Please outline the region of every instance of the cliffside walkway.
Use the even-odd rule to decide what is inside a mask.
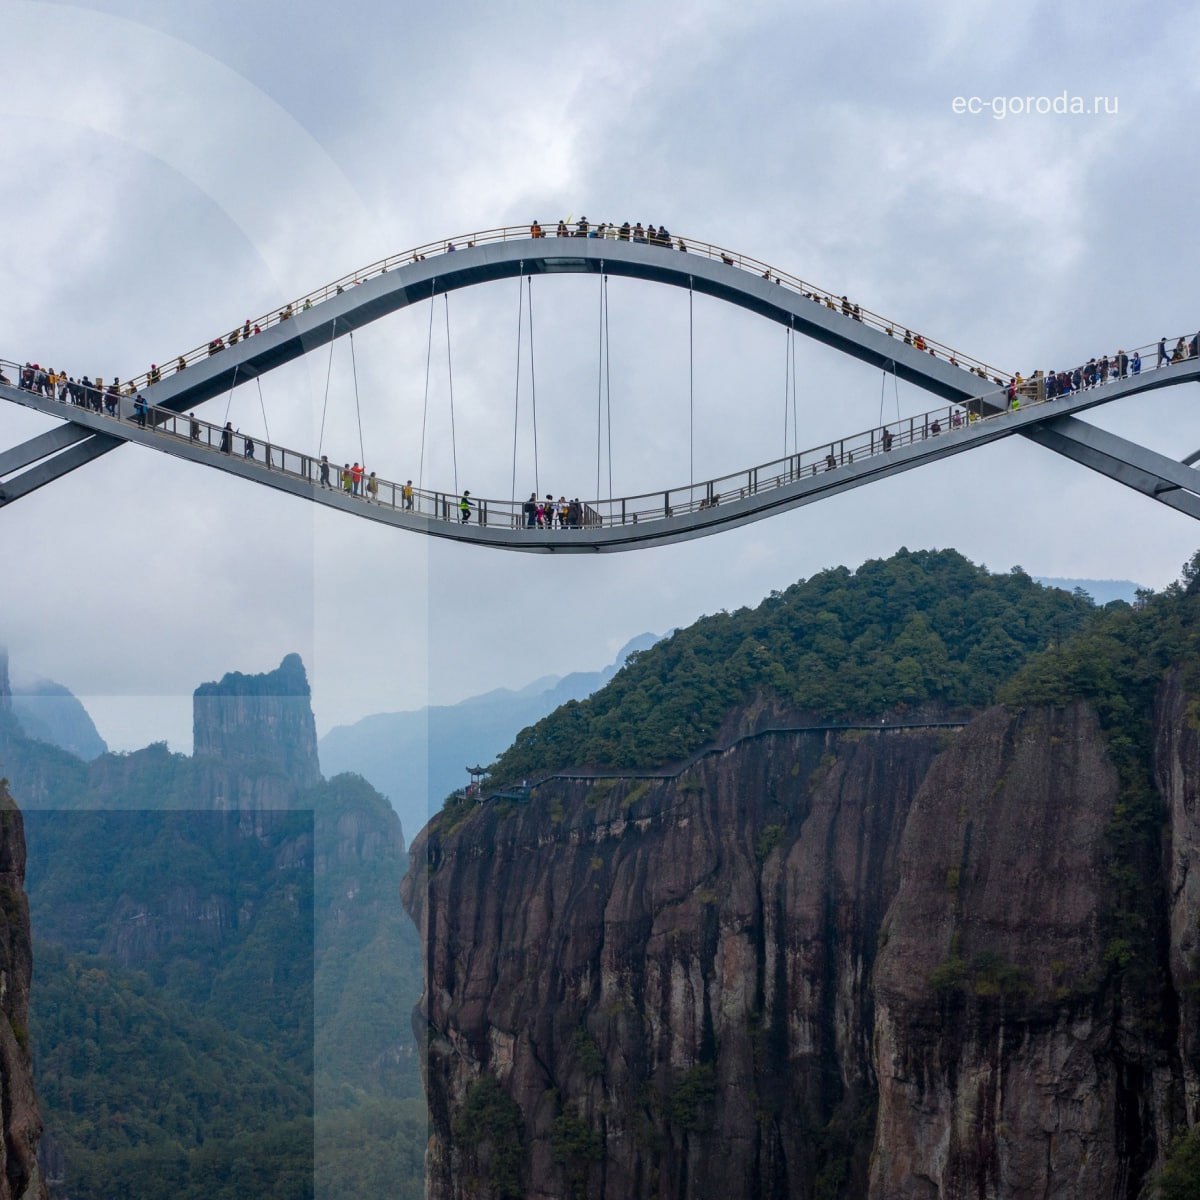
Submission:
[[[803,725],[771,725],[739,736],[727,742],[706,744],[682,762],[661,768],[641,769],[564,768],[518,786],[509,786],[480,796],[479,804],[503,800],[526,801],[539,788],[553,782],[582,782],[606,780],[676,780],[705,758],[726,753],[745,743],[767,737],[802,733],[861,732],[878,734],[922,730],[962,730],[968,721],[881,722],[876,723],[858,723]]]
[[[1200,454],[1178,461],[1081,422],[1076,415],[1096,405],[1200,378],[1200,356],[1144,369],[1052,400],[1026,399],[1019,411],[1010,411],[1001,372],[939,342],[926,338],[759,260],[699,239],[681,238],[667,244],[588,237],[530,237],[529,227],[501,227],[415,248],[365,267],[246,325],[248,336],[233,331],[176,358],[176,370],[133,378],[148,406],[145,426],[133,420],[133,402],[127,394],[113,416],[14,385],[0,387],[0,397],[58,418],[65,424],[0,453],[0,497],[7,505],[126,442],[133,442],[375,521],[429,535],[502,549],[548,553],[610,552],[690,539],[742,525],[1017,433],[1200,520],[1200,473],[1191,466]],[[392,312],[455,290],[503,279],[558,273],[617,275],[677,287],[726,301],[932,392],[945,406],[718,477],[621,497],[593,498],[568,528],[527,528],[519,503],[474,497],[470,521],[460,521],[456,489],[421,490],[410,507],[397,481],[381,480],[375,497],[345,493],[336,484],[321,486],[318,454],[258,441],[249,449],[241,436],[222,454],[218,427],[181,414]]]

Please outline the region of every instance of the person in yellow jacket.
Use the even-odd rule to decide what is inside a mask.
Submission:
[[[465,489],[459,501],[460,519],[460,523],[468,523],[471,518],[471,509],[470,492]]]

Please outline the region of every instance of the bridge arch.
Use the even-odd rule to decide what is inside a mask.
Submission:
[[[887,321],[760,262],[696,241],[668,243],[585,237],[532,238],[528,230],[507,228],[475,235],[461,246],[440,242],[379,262],[261,318],[262,332],[212,343],[179,359],[179,370],[137,381],[152,408],[149,428],[79,410],[21,389],[0,386],[2,397],[61,418],[65,424],[0,454],[3,502],[11,502],[130,440],[372,519],[436,536],[507,549],[541,552],[601,552],[685,540],[746,523],[1016,432],[1200,520],[1200,451],[1178,462],[1085,424],[1072,415],[1113,399],[1200,378],[1198,356],[1009,413],[1001,373],[940,343],[902,336]],[[688,289],[735,305],[919,386],[956,408],[923,415],[927,428],[881,443],[879,428],[841,439],[811,461],[812,450],[715,480],[652,494],[653,508],[645,509],[646,495],[596,502],[610,507],[592,526],[549,532],[520,528],[520,517],[500,512],[499,527],[462,526],[446,518],[446,496],[438,492],[434,517],[404,506],[369,506],[314,485],[311,455],[269,446],[265,467],[210,454],[195,436],[165,438],[161,431],[195,406],[407,306],[464,288],[529,274],[611,274]],[[271,470],[271,451],[299,461],[299,470]],[[202,422],[204,437],[211,447],[214,428]],[[973,420],[958,428],[964,407]],[[629,514],[625,501],[644,505]]]
[[[212,397],[405,307],[457,290],[526,275],[602,273],[687,289],[730,303],[912,383],[945,400],[957,403],[1001,390],[994,375],[984,377],[948,360],[953,352],[943,347],[941,356],[905,343],[899,326],[890,337],[880,317],[860,320],[824,303],[828,296],[768,268],[761,275],[722,252],[716,256],[654,244],[591,238],[526,238],[499,240],[413,259],[385,260],[361,279],[349,279],[303,301],[293,302],[291,316],[267,326],[262,333],[189,363],[188,370],[167,375],[147,394],[155,404],[181,411]]]

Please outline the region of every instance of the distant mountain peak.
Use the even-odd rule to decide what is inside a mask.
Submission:
[[[311,705],[311,691],[302,659],[298,654],[289,653],[274,671],[259,674],[227,673],[219,682],[203,683],[193,694],[193,732],[195,757],[213,757],[227,763],[272,763],[301,787],[318,782],[320,778],[315,723]]]

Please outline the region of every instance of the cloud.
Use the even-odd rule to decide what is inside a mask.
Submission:
[[[1122,19],[1115,6],[1084,17],[1032,3],[986,12],[951,6],[747,4],[568,6],[299,6],[281,23],[275,10],[110,0],[85,7],[5,0],[9,56],[0,120],[10,169],[0,181],[0,215],[11,232],[0,352],[106,376],[139,372],[347,270],[412,245],[502,223],[577,217],[666,221],[675,232],[744,250],[1005,367],[1059,366],[1195,322],[1187,259],[1196,168],[1178,137],[1190,124],[1197,31],[1173,21],[1171,37],[1111,43]],[[590,559],[513,555],[438,544],[327,512],[219,473],[126,447],[0,513],[0,554],[22,586],[8,589],[5,623],[14,662],[98,699],[103,735],[117,746],[188,734],[191,689],[230,670],[267,670],[293,649],[306,656],[321,727],[603,663],[627,638],[756,600],[810,572],[915,545],[953,545],[996,568],[1167,583],[1196,543],[1191,521],[1016,438],[729,534],[659,550]],[[452,295],[453,437],[444,303],[416,305],[304,359],[205,406],[249,432],[405,477],[505,498],[535,486],[532,409],[537,382],[537,489],[586,496],[607,489],[610,398],[613,489],[649,491],[764,461],[783,451],[786,333],[714,302],[624,280],[609,281],[609,382],[599,375],[601,280],[561,277],[533,282],[536,381],[529,376],[527,295],[518,383],[516,282]],[[801,446],[870,426],[884,411],[921,412],[928,398],[820,347],[797,345],[797,405]],[[1022,95],[1063,90],[1120,95],[1119,117],[970,119],[950,111],[955,94]],[[1200,446],[1200,427],[1183,397],[1163,396],[1092,418],[1181,455]],[[45,421],[0,411],[0,438],[9,446]]]

